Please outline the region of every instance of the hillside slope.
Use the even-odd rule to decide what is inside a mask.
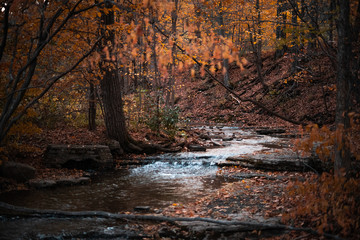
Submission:
[[[269,91],[266,95],[257,76],[256,66],[251,55],[245,58],[250,62],[246,65],[244,71],[234,65],[229,69],[231,86],[235,92],[245,98],[250,98],[258,101],[262,103],[270,110],[278,113],[288,118],[305,123],[330,124],[334,121],[336,95],[335,90],[335,73],[328,58],[321,54],[317,54],[310,59],[304,55],[299,61],[298,70],[296,73],[291,73],[291,55],[286,55],[279,59],[274,60],[272,51],[263,55],[262,59],[263,63],[263,69],[262,73],[266,83],[269,87]],[[193,78],[188,74],[183,75],[182,83],[185,87],[181,90],[178,103],[183,110],[182,117],[187,118],[192,122],[211,123],[229,123],[242,124],[246,126],[263,126],[280,125],[287,126],[292,124],[271,115],[248,102],[239,102],[226,92],[224,88],[207,77],[203,78],[197,77]],[[216,78],[221,79],[222,75],[219,73]]]

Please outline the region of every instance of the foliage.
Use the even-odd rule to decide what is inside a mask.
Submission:
[[[321,233],[325,232],[335,234],[339,234],[345,237],[356,239],[359,238],[360,226],[360,196],[360,178],[347,178],[343,176],[333,176],[332,174],[324,173],[319,177],[315,176],[303,182],[298,181],[288,186],[285,202],[291,203],[290,210],[283,215],[282,222],[287,223],[312,227]]]
[[[176,134],[178,129],[177,125],[179,121],[179,117],[180,109],[179,107],[167,107],[165,106],[162,110],[162,125],[165,131],[169,136],[173,138]]]
[[[346,144],[346,148],[350,150],[351,154],[355,160],[359,161],[360,159],[360,115],[353,112],[349,114],[350,122],[350,127],[346,130],[341,126],[337,127],[336,130],[332,130],[327,126],[325,125],[320,128],[315,124],[306,126],[305,130],[300,129],[302,136],[308,136],[297,140],[295,146],[296,150],[302,151],[304,153],[315,153],[321,160],[334,162],[334,147],[336,143],[336,139],[341,139],[344,135],[346,140],[343,144]],[[345,149],[345,146],[339,145],[338,150]]]
[[[132,126],[136,128],[140,124],[144,124],[151,130],[158,133],[163,130],[168,136],[172,138],[176,135],[178,129],[177,125],[179,121],[180,108],[176,106],[172,107],[164,105],[164,100],[158,96],[152,94],[147,90],[142,89],[138,89],[138,93],[136,94],[126,96],[125,105],[125,111],[127,115],[128,121]]]
[[[95,37],[97,28],[93,21],[86,21],[97,17],[96,5],[82,1],[57,1],[53,2],[47,1],[34,2],[30,1],[3,1],[1,4],[2,10],[0,14],[3,34],[0,50],[0,64],[2,71],[0,77],[0,95],[2,110],[0,117],[0,139],[1,145],[11,128],[19,119],[25,115],[27,110],[34,106],[57,82],[62,83],[66,82],[64,78],[68,73],[73,71],[95,48],[95,43],[99,41]],[[85,25],[82,31],[78,30],[79,25]],[[73,80],[70,76],[67,80]]]
[[[38,113],[31,109],[30,109],[24,117],[15,125],[11,128],[5,140],[4,140],[6,144],[5,147],[0,148],[0,156],[3,155],[4,160],[10,160],[7,158],[13,158],[16,156],[21,156],[23,157],[33,153],[39,151],[39,148],[38,148],[27,141],[23,138],[30,138],[33,136],[42,132],[41,128],[38,127],[36,123],[37,123]]]

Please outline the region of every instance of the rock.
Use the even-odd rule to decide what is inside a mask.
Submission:
[[[225,137],[224,136],[223,141],[231,141],[235,138],[231,137]]]
[[[119,142],[115,140],[111,140],[107,143],[107,147],[108,146],[110,150],[112,155],[115,156],[119,156],[124,154],[124,152],[122,148],[121,147]]]
[[[37,188],[46,188],[53,187],[57,185],[57,182],[54,180],[48,180],[44,179],[46,180],[33,180],[29,181],[29,183],[30,187]]]
[[[204,140],[210,140],[211,138],[210,139],[209,135],[204,134],[200,134],[199,137],[200,138]]]
[[[91,182],[91,179],[88,177],[81,177],[79,178],[62,179],[57,180],[56,183],[57,186],[69,186],[73,185],[86,184]]]
[[[223,135],[215,134],[214,135],[210,135],[208,136],[212,139],[222,139],[225,137]]]
[[[0,167],[0,175],[6,178],[11,178],[17,181],[18,182],[25,182],[35,177],[36,169],[26,164],[19,163],[10,161],[5,161]]]
[[[226,166],[237,166],[251,168],[267,170],[282,171],[311,171],[315,169],[317,171],[323,171],[321,161],[312,157],[303,157],[299,158],[295,155],[289,154],[280,155],[272,153],[266,153],[268,154],[246,155],[241,155],[227,158],[225,161],[223,161],[216,164],[221,167]]]
[[[165,226],[161,227],[158,231],[158,233],[161,238],[170,239],[175,239],[180,237],[177,234],[176,230],[171,228],[167,226]]]
[[[110,169],[113,167],[114,161],[109,147],[104,145],[49,145],[45,153],[45,162],[48,167],[58,168],[83,169],[81,170],[96,169],[102,169],[100,170]]]
[[[270,129],[260,129],[256,130],[257,135],[258,134],[264,135],[279,134],[284,133],[287,131],[284,129],[278,128],[272,129],[268,128]]]
[[[150,212],[151,208],[148,206],[136,206],[135,208],[134,206],[134,211],[139,212],[144,212],[142,213],[146,212]]]
[[[190,151],[206,151],[206,148],[200,145],[189,145],[188,148]]]
[[[46,188],[62,186],[69,186],[83,184],[87,184],[91,182],[91,179],[88,177],[81,177],[79,178],[70,178],[54,180],[47,179],[33,180],[29,181],[29,183],[30,187],[37,188]]]

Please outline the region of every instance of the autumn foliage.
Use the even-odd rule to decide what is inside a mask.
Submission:
[[[308,179],[304,182],[295,182],[288,186],[288,194],[285,198],[288,204],[289,210],[283,215],[282,222],[289,224],[294,224],[298,226],[309,226],[315,229],[321,234],[326,233],[338,234],[349,239],[358,239],[360,230],[360,202],[357,200],[360,199],[360,182],[359,178],[350,178],[335,176],[331,174],[325,173],[320,176],[314,176]]]

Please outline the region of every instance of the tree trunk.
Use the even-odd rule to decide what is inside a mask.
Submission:
[[[277,42],[281,42],[277,47],[276,51],[275,52],[275,59],[277,59],[284,55],[284,54],[286,50],[286,44],[284,43],[286,39],[285,27],[286,21],[285,4],[284,0],[277,0],[277,21],[278,21],[276,29],[276,38]]]
[[[93,82],[91,81],[90,80],[89,95],[89,114],[88,118],[89,122],[89,130],[92,131],[96,130],[96,100],[95,87]]]
[[[221,0],[219,4],[218,17],[218,21],[220,28],[220,35],[225,38],[226,38],[224,22],[224,12],[222,3]],[[224,72],[224,84],[228,87],[230,86],[229,77],[229,60],[227,59],[223,59],[223,68],[225,69]]]
[[[350,5],[349,0],[339,0],[338,5],[339,12],[337,22],[338,42],[337,63],[338,61],[337,78],[337,93],[336,116],[335,122],[337,126],[337,133],[341,135],[336,138],[335,151],[335,157],[334,166],[335,174],[340,174],[340,169],[350,170],[350,153],[349,146],[346,142],[346,137],[349,126],[349,119],[348,115],[350,108],[350,86],[352,78],[351,71],[351,48],[350,13]]]
[[[103,76],[100,82],[101,94],[104,110],[104,118],[108,137],[117,140],[120,144],[121,148],[127,152],[140,151],[142,150],[131,143],[132,140],[129,135],[126,126],[125,116],[123,109],[122,90],[121,79],[119,75],[116,62],[112,58],[114,43],[114,32],[107,29],[107,26],[114,24],[114,11],[107,11],[106,13],[102,11],[102,24],[104,25],[105,37],[103,43],[103,48],[108,47],[107,51],[109,51],[110,58],[106,58],[103,53],[103,59],[100,67],[103,73]],[[109,9],[112,7],[112,3],[106,2],[105,7]]]
[[[297,25],[297,20],[298,4],[297,0],[295,0],[294,3],[294,7],[292,11],[292,16],[291,21],[293,25],[292,28],[292,32],[291,47],[290,47],[292,54],[293,52],[292,57],[291,74],[298,72],[298,56],[299,52],[298,39],[299,33]]]
[[[175,45],[173,45],[172,48],[172,61],[169,68],[169,73],[168,88],[166,92],[166,105],[172,107],[174,106],[175,100],[175,73],[176,61],[177,49]],[[172,35],[176,38],[177,29],[178,9],[178,0],[174,0],[174,8],[171,14],[172,22],[172,28],[171,26],[172,31]]]

